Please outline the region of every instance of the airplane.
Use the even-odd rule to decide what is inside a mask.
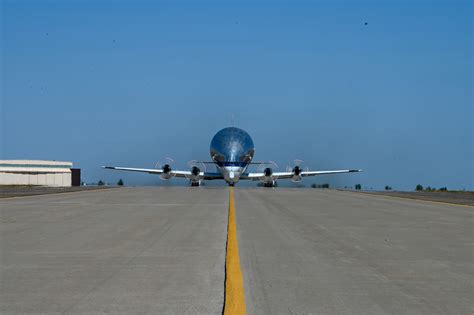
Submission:
[[[233,186],[240,180],[248,180],[261,181],[264,187],[274,187],[277,179],[290,179],[294,182],[299,182],[304,177],[321,175],[360,172],[363,170],[357,169],[334,170],[322,171],[312,171],[304,169],[297,163],[291,168],[284,172],[274,172],[275,163],[271,162],[252,162],[255,151],[253,140],[247,132],[242,129],[235,127],[227,127],[217,132],[212,139],[210,146],[210,155],[213,162],[203,162],[191,161],[190,170],[173,170],[169,162],[164,164],[161,168],[156,168],[152,169],[108,166],[102,166],[102,168],[107,169],[126,171],[141,172],[160,175],[161,179],[167,180],[173,177],[184,178],[189,179],[191,186],[200,186],[203,180],[224,180],[229,186]],[[248,167],[253,164],[268,166],[261,171],[253,172],[247,172]],[[215,164],[217,172],[209,172],[205,170],[205,164]]]

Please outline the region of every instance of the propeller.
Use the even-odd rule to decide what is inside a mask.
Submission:
[[[194,181],[199,179],[199,176],[201,172],[206,172],[206,167],[205,163],[201,162],[199,162],[196,160],[191,160],[187,162],[187,165],[190,169],[191,173],[191,175],[186,175],[186,179],[187,178],[190,180],[194,180]]]
[[[278,165],[273,161],[269,161],[269,162],[260,163],[257,168],[257,172],[259,173],[263,173],[264,177],[259,178],[261,182],[268,184],[270,183],[273,184],[273,183],[278,177],[273,175],[276,169],[278,169]]]
[[[166,157],[162,160],[156,162],[155,168],[160,169],[164,172],[159,177],[163,180],[167,180],[174,176],[176,176],[171,173],[172,169],[172,166],[175,162],[172,158],[168,157]]]
[[[308,167],[304,165],[304,161],[299,159],[295,159],[294,162],[293,167],[288,166],[286,170],[288,171],[286,172],[292,172],[293,174],[292,178],[290,179],[294,182],[298,182],[301,181],[302,178],[301,173],[304,171],[309,171],[309,169]]]

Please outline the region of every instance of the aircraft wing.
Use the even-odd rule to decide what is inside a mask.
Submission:
[[[124,171],[143,172],[153,174],[162,174],[163,172],[163,170],[159,169],[153,169],[135,168],[124,167],[106,166],[102,166],[102,168],[106,169],[119,170]]]
[[[202,178],[205,180],[211,180],[220,179],[224,179],[224,178],[221,173],[217,172],[201,172],[203,173]]]
[[[336,174],[345,173],[360,172],[363,170],[355,169],[350,169],[348,170],[338,170],[318,171],[302,171],[300,175],[303,177],[313,176],[322,175]],[[277,172],[273,174],[281,179],[288,178],[292,178],[294,174],[292,173],[294,172]]]
[[[361,172],[363,170],[357,169],[349,169],[347,170],[339,170],[317,171],[302,171],[300,174],[301,177],[315,176],[320,175],[338,174],[343,173]],[[294,172],[289,171],[287,172],[275,172],[271,175],[276,179],[289,179],[294,178],[295,174]],[[265,178],[265,174],[263,173],[248,173],[241,176],[241,179],[248,179],[257,180],[263,178]]]
[[[102,166],[102,168],[107,169],[126,171],[139,172],[161,175],[165,172],[161,169],[156,169],[134,168],[124,167],[106,166]],[[173,177],[185,178],[189,178],[193,177],[192,171],[171,170],[168,174]],[[223,179],[222,174],[213,172],[200,172],[198,176],[202,179],[210,180],[215,179]]]
[[[107,166],[103,166],[104,169],[109,169],[125,171],[140,172],[160,175],[164,173],[165,172],[161,169],[153,169],[135,168],[123,167]],[[188,171],[171,170],[168,174],[174,177],[178,177],[189,178],[193,174],[189,171]]]

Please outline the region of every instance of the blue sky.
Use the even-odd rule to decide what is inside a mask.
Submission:
[[[172,156],[182,168],[191,159],[209,160],[209,142],[218,130],[229,125],[234,114],[235,124],[251,134],[257,149],[255,160],[275,160],[283,170],[294,159],[302,159],[313,169],[364,168],[365,173],[307,179],[304,184],[329,182],[339,186],[360,184],[378,189],[388,185],[398,189],[412,190],[416,184],[457,189],[474,189],[473,176],[473,4],[469,1],[339,1],[243,2],[77,1],[3,1],[1,9],[1,81],[0,159],[44,159],[69,160],[82,169],[85,181],[105,180],[115,182],[122,177],[127,184],[162,184],[158,178],[147,174],[116,173],[99,169],[104,164],[152,168],[163,156]]]

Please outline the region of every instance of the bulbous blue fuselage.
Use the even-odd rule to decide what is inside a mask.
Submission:
[[[239,128],[233,127],[229,127],[223,129],[216,133],[211,142],[210,147],[210,154],[212,159],[215,163],[217,168],[222,174],[227,183],[232,185],[238,181],[240,177],[246,170],[253,157],[255,150],[253,142],[249,134],[245,131]]]

